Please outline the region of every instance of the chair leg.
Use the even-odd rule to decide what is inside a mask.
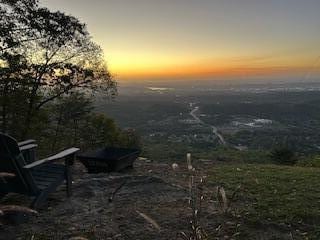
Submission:
[[[41,206],[41,205],[47,198],[49,192],[48,191],[44,191],[42,192],[37,196],[36,196],[31,205],[31,207],[32,209],[36,209]]]
[[[66,185],[67,193],[67,197],[71,197],[72,195],[72,176],[70,166],[66,166]]]
[[[65,162],[66,170],[65,174],[66,182],[67,193],[67,197],[71,197],[72,195],[72,173],[71,166],[73,163],[75,156],[74,154],[71,155],[65,158]]]

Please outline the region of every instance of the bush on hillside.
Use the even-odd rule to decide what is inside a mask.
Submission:
[[[295,165],[297,161],[296,155],[295,154],[292,150],[285,146],[282,146],[275,148],[271,151],[270,156],[272,162],[283,165]]]

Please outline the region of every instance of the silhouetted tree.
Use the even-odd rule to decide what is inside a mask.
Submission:
[[[51,152],[58,150],[63,146],[74,145],[80,146],[81,142],[81,132],[85,130],[85,128],[83,128],[84,122],[87,122],[87,118],[91,115],[93,110],[92,99],[82,93],[74,93],[67,96],[57,98],[55,102],[51,105],[49,109],[51,116],[51,130],[50,143],[47,145],[51,145]]]
[[[113,80],[104,63],[104,58],[100,47],[93,42],[84,24],[80,23],[78,19],[60,12],[53,12],[45,8],[39,7],[38,0],[0,0],[0,52],[0,83],[2,111],[2,131],[8,131],[9,112],[14,113],[18,110],[11,107],[16,106],[16,100],[11,98],[17,93],[23,98],[19,104],[25,108],[20,113],[24,123],[20,138],[28,135],[32,122],[41,109],[48,103],[63,95],[67,95],[73,92],[80,91],[92,94],[99,89],[112,96],[116,94],[116,84]],[[8,101],[8,96],[13,100]]]

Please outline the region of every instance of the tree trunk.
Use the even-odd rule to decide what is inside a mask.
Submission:
[[[55,136],[53,140],[53,142],[51,148],[52,152],[56,150],[55,147],[56,149],[56,145],[59,133],[60,127],[62,120],[62,109],[59,109],[59,115],[56,128],[55,132]]]
[[[25,125],[24,130],[23,130],[21,135],[21,139],[26,139],[30,131],[31,123],[34,116],[35,109],[34,108],[36,95],[38,88],[38,86],[35,86],[32,91],[29,98],[29,102],[27,112],[25,118]]]
[[[34,103],[30,104],[29,105],[25,119],[25,123],[24,130],[23,130],[21,135],[21,139],[26,139],[30,131],[31,124],[33,116],[33,104]]]
[[[7,112],[8,96],[8,81],[6,81],[4,85],[3,91],[2,106],[2,115],[1,113],[2,119],[1,119],[2,121],[2,129],[1,131],[5,133],[7,132]]]

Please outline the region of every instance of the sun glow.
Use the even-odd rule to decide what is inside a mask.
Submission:
[[[297,74],[303,75],[311,71],[319,73],[319,69],[312,67],[313,63],[309,58],[293,57],[261,57],[257,56],[231,57],[227,58],[223,57],[202,59],[195,59],[189,56],[174,56],[161,53],[153,53],[145,54],[137,53],[129,54],[124,52],[113,55],[109,55],[108,60],[109,69],[116,77],[124,80],[147,79],[160,79],[169,78],[173,79],[190,78],[208,78],[239,77],[249,77]]]
[[[82,18],[88,25],[88,29],[94,39],[104,50],[109,70],[116,76],[117,80],[154,79],[206,78],[210,79],[226,77],[239,78],[267,76],[277,79],[283,76],[301,76],[308,75],[310,71],[320,77],[319,44],[320,39],[319,28],[320,16],[318,12],[320,1],[309,0],[301,1],[284,0],[280,1],[251,1],[247,0],[231,1],[205,0],[193,1],[173,0],[169,1],[143,0],[104,1],[92,0],[95,4],[88,5],[86,0],[41,0],[44,4]]]

